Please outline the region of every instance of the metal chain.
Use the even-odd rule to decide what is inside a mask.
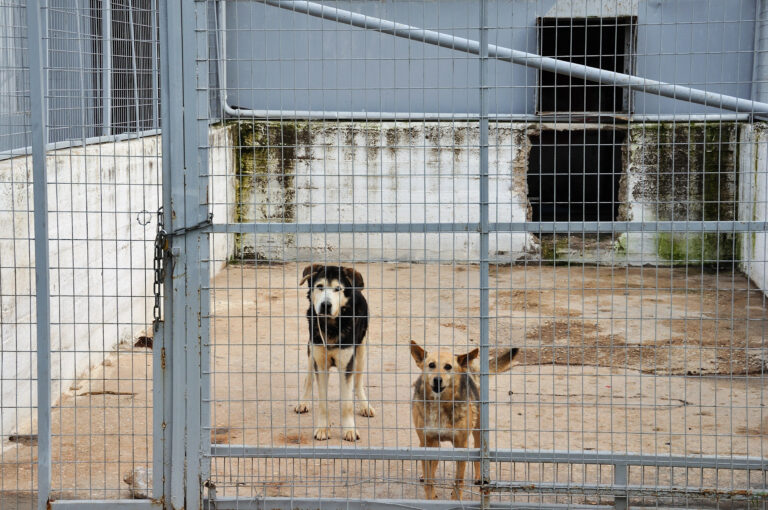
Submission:
[[[153,263],[154,271],[154,279],[153,288],[154,296],[153,319],[153,324],[154,332],[158,330],[161,319],[161,292],[165,274],[165,261],[168,250],[167,244],[168,240],[168,235],[164,228],[164,213],[162,205],[158,210],[157,215],[157,231],[154,243],[154,259]]]
[[[153,319],[153,325],[154,331],[158,330],[161,319],[161,295],[162,287],[165,276],[165,271],[171,259],[169,242],[171,237],[178,235],[205,228],[212,224],[213,214],[209,213],[208,217],[204,220],[190,227],[183,227],[172,232],[167,232],[164,227],[164,216],[163,207],[158,208],[157,217],[157,231],[154,243],[154,277],[153,290],[154,296]]]

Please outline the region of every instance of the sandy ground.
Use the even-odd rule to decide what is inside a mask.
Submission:
[[[491,380],[491,447],[698,455],[707,454],[768,456],[768,412],[765,408],[764,339],[768,319],[763,296],[740,274],[686,269],[515,266],[491,268],[491,344],[523,347],[519,365]],[[338,378],[332,373],[329,393],[332,439],[321,444],[312,438],[314,411],[300,416],[293,412],[305,370],[307,291],[297,288],[302,266],[290,265],[232,266],[217,276],[212,289],[212,424],[205,429],[215,443],[291,446],[340,445]],[[370,311],[367,387],[375,418],[356,417],[361,440],[347,448],[419,446],[411,425],[409,401],[416,368],[409,355],[408,342],[413,339],[429,347],[441,346],[462,352],[479,345],[479,273],[476,265],[360,264],[355,267],[364,275]],[[151,457],[151,351],[126,345],[65,392],[53,413],[54,489],[69,497],[127,497],[123,475],[134,466],[145,466]],[[421,494],[415,462],[216,459],[211,474],[219,495],[420,498]],[[678,469],[632,469],[629,477],[633,483],[755,487],[765,486],[765,475]],[[515,464],[491,466],[493,476],[499,480],[611,483],[611,468]],[[5,442],[0,464],[0,491],[28,490],[33,486],[35,445]],[[440,469],[438,476],[453,477],[453,464]],[[448,488],[441,488],[440,497],[449,497]],[[578,497],[567,502],[597,501]]]

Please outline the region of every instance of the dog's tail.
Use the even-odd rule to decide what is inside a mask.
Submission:
[[[520,351],[520,349],[515,347],[515,348],[495,350],[497,351],[491,354],[489,362],[489,374],[497,374],[507,371],[511,368],[513,360],[516,358]],[[475,373],[480,373],[480,360],[476,358],[470,362],[470,370]]]

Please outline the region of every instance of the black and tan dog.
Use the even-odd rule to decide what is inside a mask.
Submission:
[[[478,349],[456,356],[450,351],[427,352],[415,342],[411,341],[411,354],[422,373],[414,384],[412,403],[412,416],[421,447],[438,447],[441,441],[450,441],[454,447],[468,447],[469,433],[473,435],[475,448],[480,448],[480,397],[478,377],[479,370]],[[513,348],[499,351],[490,360],[489,372],[493,374],[503,372],[509,369],[519,350]],[[427,499],[435,499],[434,479],[438,461],[423,461],[424,487]],[[457,461],[452,499],[461,499],[466,461]],[[480,480],[480,467],[477,461],[474,465],[475,480]]]
[[[342,435],[344,440],[354,441],[360,438],[355,426],[354,409],[354,398],[360,405],[361,416],[374,417],[374,409],[369,405],[362,379],[365,362],[365,338],[368,326],[368,305],[361,291],[365,284],[359,272],[347,267],[315,264],[305,267],[300,285],[308,282],[308,297],[310,305],[306,313],[309,325],[308,368],[301,399],[295,410],[298,414],[309,411],[308,403],[312,395],[313,376],[317,378],[320,407],[314,435],[316,440],[327,440],[330,436],[327,403],[328,375],[330,368],[337,367],[340,377],[342,420]]]

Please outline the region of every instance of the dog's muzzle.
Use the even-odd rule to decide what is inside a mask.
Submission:
[[[333,304],[329,301],[324,301],[318,304],[316,309],[317,315],[326,316],[330,316],[332,313]]]
[[[442,378],[438,377],[437,377],[433,379],[432,383],[431,388],[434,393],[441,393],[445,388]]]

